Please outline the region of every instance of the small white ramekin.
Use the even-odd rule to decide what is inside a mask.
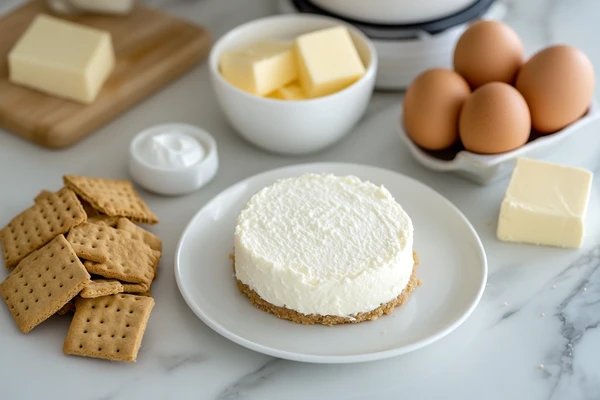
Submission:
[[[180,123],[168,123],[149,127],[135,136],[130,145],[130,160],[129,167],[132,178],[143,187],[155,193],[172,196],[186,194],[194,191],[205,185],[215,176],[219,165],[216,141],[210,134],[202,129],[192,125]],[[196,163],[187,167],[179,168],[162,168],[158,166],[148,164],[140,155],[140,145],[146,137],[170,130],[181,132],[195,138],[203,147],[205,151],[204,157]]]

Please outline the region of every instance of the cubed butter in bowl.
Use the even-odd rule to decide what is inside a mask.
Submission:
[[[308,98],[299,83],[293,82],[289,84],[282,87],[271,93],[268,97],[281,100],[295,101],[304,100],[308,99]]]
[[[220,70],[229,83],[249,93],[264,96],[281,88],[298,79],[298,71],[292,42],[262,41],[241,48],[226,52],[220,58]]]
[[[295,40],[295,47],[299,69],[299,82],[307,97],[312,98],[329,95],[341,90],[356,82],[365,73],[365,69],[347,28],[343,25],[301,35]]]
[[[364,114],[374,87],[377,62],[376,53],[372,44],[366,36],[353,27],[333,18],[309,15],[279,15],[256,20],[240,26],[226,34],[214,45],[209,58],[209,65],[213,86],[222,109],[232,126],[243,138],[264,149],[281,154],[304,154],[314,152],[330,146],[346,134]]]

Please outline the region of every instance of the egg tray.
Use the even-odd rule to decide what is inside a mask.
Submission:
[[[489,184],[510,174],[518,157],[530,157],[535,158],[542,157],[555,148],[559,147],[562,142],[577,131],[600,117],[600,106],[594,99],[587,113],[579,119],[561,130],[551,134],[541,134],[532,130],[527,143],[515,150],[499,154],[487,155],[479,154],[468,151],[459,143],[447,149],[440,151],[432,151],[426,150],[414,143],[407,134],[402,123],[403,119],[401,113],[397,119],[397,131],[406,144],[409,150],[416,160],[431,170],[445,172],[453,172],[469,180],[482,185]]]

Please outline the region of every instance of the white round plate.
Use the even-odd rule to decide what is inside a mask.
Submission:
[[[175,274],[178,286],[187,304],[204,323],[223,336],[247,348],[276,357],[305,362],[324,363],[349,363],[381,359],[409,352],[432,343],[456,329],[472,312],[483,294],[487,277],[487,262],[482,244],[476,232],[463,214],[446,199],[430,188],[410,178],[391,171],[363,165],[328,163],[291,166],[262,173],[235,184],[218,195],[199,211],[185,229],[179,242],[175,258]],[[375,321],[329,327],[320,325],[306,326],[279,319],[252,306],[247,298],[238,291],[229,256],[232,252],[234,232],[237,216],[252,195],[279,179],[296,176],[309,172],[356,176],[387,188],[412,219],[415,231],[414,247],[420,259],[418,275],[424,283],[411,294],[408,301],[391,315],[382,317]]]

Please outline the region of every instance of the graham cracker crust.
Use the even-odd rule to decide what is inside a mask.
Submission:
[[[413,252],[413,257],[415,262],[411,276],[406,287],[400,295],[396,298],[387,303],[381,305],[377,308],[369,312],[359,313],[352,318],[328,315],[307,315],[284,307],[276,306],[264,300],[252,289],[247,285],[237,279],[237,284],[240,291],[249,298],[250,302],[256,307],[281,319],[289,320],[294,323],[302,324],[306,325],[319,324],[331,326],[339,324],[356,323],[367,321],[374,321],[384,314],[388,315],[396,308],[406,302],[409,296],[416,287],[420,286],[422,282],[416,277],[416,268],[419,264],[419,260],[416,252]]]

